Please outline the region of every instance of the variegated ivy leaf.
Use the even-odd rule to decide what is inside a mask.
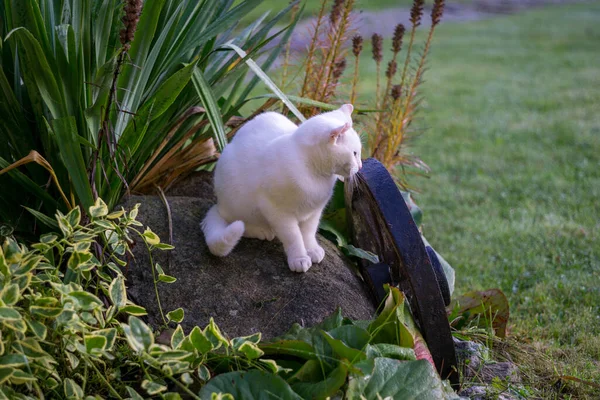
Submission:
[[[124,278],[122,275],[118,275],[112,282],[109,287],[109,294],[110,298],[114,305],[120,308],[125,306],[127,299],[126,286],[125,288]]]
[[[89,208],[89,212],[91,217],[93,218],[97,218],[105,216],[108,214],[108,208],[105,202],[99,197],[96,200],[94,205]]]
[[[155,245],[160,243],[160,239],[148,226],[142,235],[145,239],[149,245]]]
[[[184,318],[184,311],[182,308],[178,308],[178,309],[168,312],[167,315],[168,320],[173,322],[180,323]]]
[[[163,392],[167,390],[167,386],[161,385],[155,382],[147,380],[144,380],[141,385],[143,389],[145,389],[148,394],[151,395],[155,395],[159,393]]]

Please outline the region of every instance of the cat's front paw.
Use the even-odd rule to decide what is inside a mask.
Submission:
[[[313,263],[319,263],[324,259],[325,253],[324,249],[321,246],[317,245],[315,247],[307,249],[307,253]]]
[[[302,256],[298,257],[292,257],[288,258],[288,264],[291,271],[296,272],[307,272],[309,268],[310,268],[312,264],[311,259],[309,256]]]

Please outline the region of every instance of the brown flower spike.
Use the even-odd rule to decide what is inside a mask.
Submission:
[[[391,60],[388,64],[388,66],[386,72],[386,77],[389,79],[391,79],[395,74],[397,70],[397,64],[396,60]]]
[[[405,28],[403,24],[398,24],[395,28],[392,43],[392,49],[394,53],[395,54],[399,53],[401,49],[402,45],[403,37],[405,33]]]
[[[410,15],[410,22],[415,26],[419,26],[421,22],[421,18],[423,13],[424,0],[414,0],[411,8]]]
[[[441,20],[444,10],[444,0],[435,0],[433,6],[431,15],[432,25],[434,26],[438,24]]]
[[[335,25],[340,18],[344,4],[344,0],[335,0],[330,14],[330,24]]]
[[[342,75],[346,67],[346,61],[345,59],[341,59],[341,60],[335,63],[333,73],[333,78],[337,81]]]
[[[358,57],[360,54],[362,50],[363,46],[363,40],[362,36],[358,35],[355,35],[352,39],[352,51],[354,55],[354,56]]]
[[[125,14],[122,19],[124,27],[120,32],[120,41],[124,48],[128,50],[130,46],[130,42],[133,40],[141,12],[143,4],[143,0],[126,0],[124,7]]]
[[[394,100],[398,100],[400,98],[401,94],[401,85],[395,85],[392,87],[391,94],[391,95]]]
[[[382,35],[377,34],[373,34],[372,39],[372,44],[373,58],[377,63],[381,62],[383,57],[382,53],[382,49],[383,39]]]

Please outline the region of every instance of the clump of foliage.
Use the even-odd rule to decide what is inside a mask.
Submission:
[[[345,393],[348,398],[370,397],[374,392],[398,397],[405,393],[422,393],[425,399],[452,398],[454,392],[440,379],[430,361],[426,347],[411,318],[401,292],[393,288],[379,316],[375,321],[352,321],[342,317],[339,311],[315,327],[307,329],[295,325],[288,334],[274,341],[262,344],[260,333],[229,340],[212,320],[204,330],[196,327],[186,334],[179,324],[184,317],[182,308],[166,313],[166,322],[176,326],[167,342],[159,341],[157,334],[142,320],[145,310],[128,299],[125,278],[121,270],[133,244],[148,246],[148,251],[172,249],[150,230],[137,221],[137,206],[129,212],[122,210],[110,213],[102,199],[89,208],[90,222],[83,224],[78,206],[64,216],[60,211],[56,213],[57,232],[42,235],[39,242],[27,247],[11,238],[6,239],[0,250],[0,393],[6,398],[96,398],[91,395],[138,399],[156,395],[172,399],[181,397],[208,398],[214,393],[248,399],[257,398],[259,391],[268,390],[286,398],[313,398]],[[163,273],[159,265],[153,265],[154,281],[172,282],[176,279]],[[100,245],[97,258],[91,250]]]
[[[81,204],[84,214],[99,195],[112,209],[126,190],[148,192],[159,186],[166,187],[182,175],[216,159],[216,153],[225,146],[229,127],[235,123],[239,110],[260,79],[246,79],[248,70],[238,56],[224,45],[230,42],[249,49],[249,56],[258,54],[266,43],[278,36],[284,44],[292,32],[285,27],[276,36],[269,33],[294,4],[270,18],[264,16],[242,29],[237,29],[238,21],[262,0],[226,1],[161,0],[142,2],[138,0],[81,1],[77,0],[8,0],[0,3],[0,143],[0,183],[4,193],[0,200],[0,219],[4,233],[15,232],[22,236],[31,235],[36,222],[31,214],[53,216],[57,208],[65,213]],[[280,50],[277,46],[260,66],[265,70],[273,63]]]
[[[376,78],[375,101],[366,117],[357,119],[367,133],[366,153],[379,160],[394,176],[398,184],[406,190],[409,186],[404,174],[410,172],[428,172],[429,168],[420,158],[407,151],[407,146],[414,133],[413,122],[416,118],[420,102],[419,87],[422,82],[435,29],[441,20],[445,4],[444,0],[435,0],[432,7],[430,28],[422,50],[416,55],[415,34],[423,19],[424,0],[414,0],[411,9],[409,31],[402,23],[396,26],[391,45],[391,56],[387,63],[382,81],[382,69],[384,62],[383,37],[375,33],[371,39],[372,57],[376,67]],[[302,84],[299,93],[304,103],[299,109],[307,116],[314,115],[328,103],[338,101],[356,103],[359,78],[359,59],[363,51],[364,38],[353,34],[353,16],[354,0],[334,0],[331,5],[331,12],[325,13],[330,1],[322,0],[313,30],[306,57],[301,63]],[[349,63],[353,68],[349,91],[343,91],[344,73]],[[403,64],[399,58],[403,49],[404,35],[409,34]],[[287,57],[284,67],[284,83],[287,76]],[[350,64],[347,58],[354,58]]]

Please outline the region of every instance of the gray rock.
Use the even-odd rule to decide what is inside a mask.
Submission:
[[[464,341],[454,338],[456,356],[458,365],[462,369],[464,377],[472,377],[476,375],[481,367],[481,366],[484,361],[489,359],[489,352],[487,348],[481,344],[470,341]]]
[[[509,393],[505,392],[499,392],[493,389],[488,386],[471,386],[461,390],[459,394],[462,397],[466,397],[472,400],[515,400],[519,398]]]
[[[521,380],[518,368],[516,365],[510,362],[499,362],[495,363],[487,363],[480,369],[479,374],[482,381],[487,382],[491,382],[494,378],[498,378],[503,381],[513,383],[520,383]]]
[[[375,314],[375,308],[361,280],[351,269],[350,264],[333,244],[320,236],[319,241],[327,253],[323,263],[314,266],[305,274],[290,272],[282,246],[278,241],[270,242],[243,238],[231,254],[223,259],[209,254],[200,227],[200,221],[214,201],[212,192],[205,189],[210,186],[210,174],[194,174],[194,185],[188,189],[181,185],[173,188],[173,192],[181,196],[167,196],[172,215],[174,251],[168,252],[154,252],[154,261],[160,263],[166,273],[177,278],[177,282],[170,284],[159,283],[160,302],[165,313],[181,306],[186,313],[182,324],[186,331],[196,325],[204,327],[212,316],[220,328],[231,337],[261,332],[264,338],[272,338],[286,332],[294,322],[309,326],[316,324],[340,307],[346,317],[357,319],[369,319]],[[162,324],[157,304],[149,258],[140,239],[132,250],[135,260],[131,262],[126,273],[129,290],[133,300],[147,309],[150,324],[156,327]],[[169,242],[167,209],[157,196],[130,196],[123,205],[127,208],[141,202],[138,220],[152,229],[165,242]],[[186,197],[191,191],[203,198]],[[197,191],[197,185],[204,185],[201,192]]]

